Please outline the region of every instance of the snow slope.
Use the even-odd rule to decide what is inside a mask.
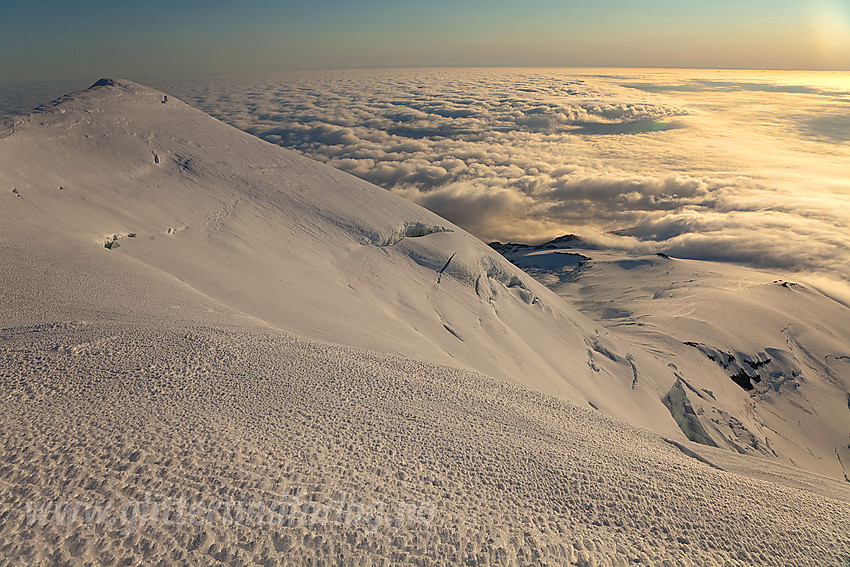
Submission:
[[[538,246],[496,245],[508,257],[613,332],[652,353],[674,371],[675,381],[658,381],[659,389],[668,393],[663,400],[691,440],[771,458],[839,479],[850,479],[850,307],[803,280],[787,280],[785,276],[726,263],[679,259],[661,255],[635,256],[588,246],[578,238],[564,239]]]
[[[2,250],[0,363],[0,495],[0,564],[171,563],[206,564],[401,563],[695,564],[840,565],[850,559],[850,490],[847,483],[689,443],[662,400],[677,378],[664,357],[612,334],[471,236],[439,217],[376,187],[237,131],[161,93],[130,82],[105,80],[25,116],[5,120],[0,136],[0,246]],[[288,505],[286,515],[234,519],[233,510],[252,501]],[[102,522],[66,516],[68,503],[108,508]],[[185,522],[179,502],[201,504],[204,512]]]
[[[579,403],[589,402],[606,412],[672,435],[678,430],[653,389],[631,388],[634,373],[627,357],[634,359],[639,373],[673,373],[607,333],[472,236],[422,208],[367,183],[256,139],[158,92],[134,83],[98,86],[14,123],[14,136],[4,141],[0,162],[6,210],[22,226],[9,235],[14,241],[36,239],[23,231],[54,232],[53,238],[116,262],[135,262],[143,273],[167,274],[206,296],[272,326],[304,336],[476,370]],[[29,290],[56,282],[28,283]]]

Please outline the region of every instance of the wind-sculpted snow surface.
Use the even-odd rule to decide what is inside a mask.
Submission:
[[[51,326],[5,328],[1,336],[3,410],[0,423],[3,516],[0,547],[7,562],[33,564],[261,564],[266,565],[411,563],[415,564],[714,565],[846,565],[850,557],[850,489],[833,480],[811,479],[801,487],[720,471],[653,435],[555,399],[470,372],[308,340],[260,329],[150,328],[144,325],[77,322]]]

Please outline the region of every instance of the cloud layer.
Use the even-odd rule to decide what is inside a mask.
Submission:
[[[763,267],[828,272],[850,280],[850,144],[842,126],[850,98],[850,74],[844,83],[833,74],[771,74],[747,72],[579,72],[536,70],[404,70],[400,71],[348,71],[185,80],[158,85],[236,127],[329,164],[398,193],[429,208],[487,240],[537,242],[571,231],[603,244],[644,252],[664,251],[679,256],[744,262]]]

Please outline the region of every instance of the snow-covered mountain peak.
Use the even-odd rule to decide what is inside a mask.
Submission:
[[[124,84],[125,85],[129,83],[129,81],[123,80],[117,80],[110,78],[101,78],[93,84],[90,88],[100,87],[105,86],[116,86],[120,84]]]
[[[92,84],[89,88],[69,93],[49,102],[36,107],[30,114],[40,115],[46,113],[54,113],[61,114],[78,111],[92,113],[116,103],[121,103],[125,104],[129,102],[155,104],[164,104],[171,103],[190,108],[177,99],[150,87],[124,79],[102,78]],[[17,118],[25,118],[27,113]]]
[[[0,180],[5,186],[3,216],[19,228],[4,238],[13,247],[34,246],[55,251],[52,262],[70,266],[89,254],[135,274],[139,281],[162,273],[217,303],[272,326],[309,337],[476,370],[628,419],[640,425],[674,435],[678,430],[650,381],[634,383],[634,374],[657,375],[673,381],[673,374],[647,356],[618,340],[477,239],[434,213],[373,185],[232,128],[158,91],[120,79],[61,98],[48,109],[17,119],[13,133],[0,141]],[[115,310],[142,316],[135,305],[115,301]],[[49,282],[28,282],[33,294]],[[77,293],[75,301],[86,303],[91,299]]]

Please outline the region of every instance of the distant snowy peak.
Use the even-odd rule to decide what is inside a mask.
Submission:
[[[585,242],[581,237],[571,234],[567,234],[538,245],[532,245],[517,243],[508,243],[492,242],[488,245],[508,260],[546,285],[551,285],[554,278],[560,278],[567,274],[573,274],[578,272],[590,258],[576,250],[580,248],[586,250],[596,249],[595,245]]]
[[[102,78],[94,83],[90,88],[100,87],[105,86],[114,86],[119,85],[119,81],[109,78]],[[125,80],[125,84],[128,84],[129,82]]]
[[[502,243],[497,241],[489,243],[490,246],[502,254],[509,253],[513,251],[526,251],[550,249],[561,248],[582,247],[591,246],[578,236],[573,234],[567,234],[555,238],[547,242],[536,245],[532,245],[521,243]]]

